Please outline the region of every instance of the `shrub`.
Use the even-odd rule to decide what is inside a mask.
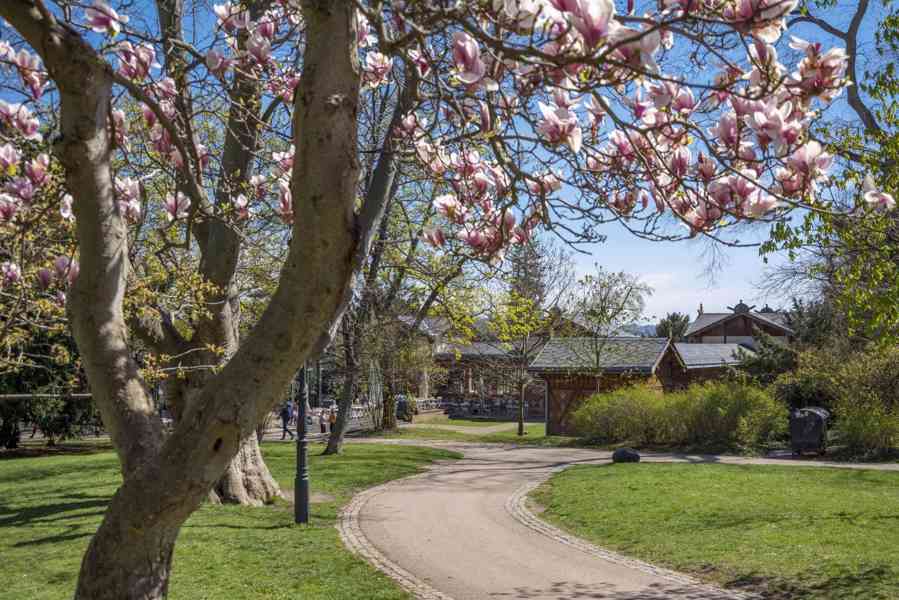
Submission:
[[[836,418],[835,427],[840,436],[840,441],[853,451],[867,453],[882,453],[899,447],[899,347],[878,349],[874,348],[855,354],[849,359],[844,361],[834,375],[837,392],[834,407]]]
[[[625,388],[590,397],[573,415],[574,425],[583,435],[593,441],[603,443],[630,443],[636,445],[686,446],[712,448],[757,448],[783,436],[787,426],[787,412],[763,389],[738,381],[720,381],[691,386],[687,390],[664,394],[659,390],[643,385]]]
[[[899,348],[871,348],[850,353],[827,350],[804,351],[799,357],[798,366],[794,372],[782,375],[772,385],[773,394],[788,407],[821,406],[830,409],[834,418],[832,425],[841,443],[854,453],[877,454],[899,447]]]
[[[630,387],[617,389],[611,392],[594,395],[585,401],[573,414],[574,428],[595,442],[608,443],[630,442],[639,445],[657,443],[667,427],[663,422],[666,417],[662,408],[662,395],[661,390],[643,384]]]

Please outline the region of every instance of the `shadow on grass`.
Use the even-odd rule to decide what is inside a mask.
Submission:
[[[63,502],[43,504],[22,509],[11,509],[0,504],[0,527],[9,527],[30,525],[40,523],[51,523],[69,519],[89,517],[103,515],[111,497],[103,496],[68,495]],[[75,512],[98,508],[103,510],[87,512]]]
[[[795,600],[803,598],[813,598],[817,600],[891,600],[895,597],[893,593],[899,572],[887,566],[875,566],[852,572],[844,570],[825,576],[810,574],[807,582],[766,577],[753,574],[741,576],[728,582],[729,587],[757,593],[766,600]]]
[[[85,442],[81,443],[75,442],[60,442],[53,446],[30,444],[24,445],[18,448],[0,450],[0,460],[34,458],[50,456],[64,456],[97,454],[114,450],[112,445],[108,440],[98,442]]]

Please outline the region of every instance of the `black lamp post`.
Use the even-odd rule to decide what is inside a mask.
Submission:
[[[306,436],[306,426],[308,399],[308,394],[306,376],[306,368],[305,363],[300,370],[297,380],[299,391],[297,400],[298,404],[297,448],[297,455],[295,479],[295,524],[307,524],[309,520],[309,479],[307,454],[308,450],[308,444]]]

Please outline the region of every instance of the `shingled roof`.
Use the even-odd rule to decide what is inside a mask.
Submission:
[[[755,354],[739,344],[729,343],[676,343],[675,347],[687,369],[696,369],[738,365],[741,361],[738,357],[738,352],[742,350],[748,355]]]
[[[786,324],[786,317],[785,313],[769,312],[762,313],[758,312],[739,313],[729,312],[727,313],[704,313],[698,316],[688,327],[684,335],[689,336],[694,334],[720,322],[736,316],[745,315],[755,320],[783,330],[789,333],[794,333]]]
[[[599,367],[606,372],[622,372],[626,371],[652,373],[668,347],[670,341],[666,338],[650,338],[618,337],[600,338],[573,337],[550,339],[531,364],[528,371],[537,372],[559,372],[563,371],[576,372],[592,371],[596,366],[598,354]]]

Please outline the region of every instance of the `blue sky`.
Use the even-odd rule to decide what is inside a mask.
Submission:
[[[710,262],[706,254],[707,242],[698,239],[678,242],[654,242],[638,239],[620,227],[609,225],[603,230],[608,236],[607,242],[582,247],[591,254],[575,256],[578,276],[592,272],[596,262],[606,270],[623,271],[640,276],[641,280],[654,288],[654,294],[647,299],[645,322],[653,322],[669,312],[678,311],[695,317],[699,304],[703,303],[706,312],[724,311],[742,299],[749,304],[757,304],[761,307],[767,300],[775,308],[784,303],[784,299],[765,297],[755,284],[764,278],[764,270],[768,267],[759,255],[757,248],[727,248],[719,245],[720,256],[723,260],[710,278],[708,270]],[[756,240],[767,237],[767,227],[754,231]],[[783,256],[768,257],[772,264],[783,260]]]

